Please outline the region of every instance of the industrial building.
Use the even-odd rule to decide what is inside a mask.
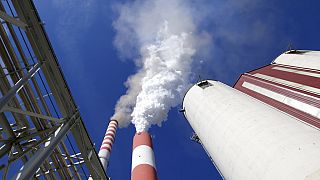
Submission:
[[[267,180],[272,179],[302,179],[311,180],[320,179],[320,51],[291,50],[282,54],[270,64],[261,68],[242,74],[234,87],[230,87],[220,82],[210,80],[200,81],[190,88],[183,101],[183,113],[196,134],[194,138],[201,144],[224,179],[246,180],[251,179]],[[1,93],[0,102],[0,173],[3,179],[26,179],[31,178],[38,179],[108,179],[107,168],[118,125],[117,120],[110,120],[109,124],[99,151],[97,152],[84,125],[81,115],[73,98],[57,59],[32,0],[0,1],[0,16],[1,20],[0,31],[1,38],[0,45],[0,89]],[[149,179],[157,179],[156,165],[151,136],[146,132],[134,134],[133,142],[131,175],[133,180],[138,180],[142,177]],[[13,173],[13,177],[6,176]]]
[[[186,118],[196,133],[200,142],[203,146],[224,179],[235,179],[239,180],[256,179],[264,180],[275,179],[298,179],[313,180],[320,179],[320,133],[319,129],[320,107],[320,52],[314,51],[291,50],[282,54],[269,65],[249,72],[242,75],[233,88],[217,81],[206,80],[195,84],[187,93],[183,101],[183,110]]]

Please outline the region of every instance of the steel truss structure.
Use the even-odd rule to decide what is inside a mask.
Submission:
[[[88,134],[64,77],[54,52],[32,0],[8,0],[0,2],[0,17],[1,21],[0,30],[0,67],[0,157],[0,173],[3,179],[11,178],[16,179],[88,179],[91,175],[92,179],[108,179]]]

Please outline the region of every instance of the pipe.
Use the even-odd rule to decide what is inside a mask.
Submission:
[[[157,175],[156,171],[154,154],[153,150],[152,141],[150,135],[146,132],[139,132],[141,133],[136,133],[133,139],[133,144],[132,161],[131,180],[157,180]]]
[[[111,151],[113,144],[115,140],[115,135],[118,125],[118,121],[116,120],[110,120],[109,124],[107,129],[101,146],[99,151],[98,155],[102,164],[102,165],[106,172],[107,170],[107,169],[109,162]]]

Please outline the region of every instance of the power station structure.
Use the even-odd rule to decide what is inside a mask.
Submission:
[[[212,160],[214,164],[224,179],[249,180],[253,179],[266,180],[274,179],[307,180],[313,180],[320,179],[320,91],[320,51],[291,50],[282,54],[269,65],[241,75],[234,88],[228,86],[220,82],[208,80],[197,83],[186,93],[183,102],[184,115],[196,133],[200,142]]]
[[[197,82],[186,94],[183,101],[183,113],[196,133],[193,138],[201,143],[223,178],[241,180],[298,179],[313,180],[320,179],[320,51],[291,50],[282,54],[269,65],[241,75],[234,87],[230,87],[220,82],[208,80]],[[87,131],[46,33],[42,22],[32,0],[8,0],[0,2],[0,59],[0,173],[3,179],[109,179],[106,173],[113,144],[118,126],[117,120],[110,120],[99,153],[97,153]],[[134,134],[133,142],[131,180],[138,180],[145,179],[152,180],[157,180],[157,174],[151,136],[146,131]]]
[[[108,179],[103,166],[85,127],[80,114],[64,77],[56,56],[45,31],[41,20],[32,0],[7,0],[0,2],[0,17],[1,21],[0,30],[0,67],[0,143],[0,174],[3,179],[41,179],[89,179]]]

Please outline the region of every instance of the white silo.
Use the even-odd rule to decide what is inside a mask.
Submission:
[[[225,179],[246,180],[272,180],[279,179],[283,180],[320,179],[320,130],[310,126],[297,119],[282,112],[235,89],[216,81],[207,80],[196,84],[188,91],[183,101],[184,114],[187,119],[218,168]]]

